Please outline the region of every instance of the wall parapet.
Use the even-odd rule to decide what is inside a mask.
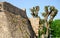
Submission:
[[[1,2],[0,5],[1,8],[0,9],[1,10],[7,11],[15,14],[20,14],[22,17],[27,18],[26,11],[27,10],[20,9],[16,7],[9,3],[5,2]]]

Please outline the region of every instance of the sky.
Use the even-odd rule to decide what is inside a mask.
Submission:
[[[35,6],[40,6],[39,16],[42,18],[43,18],[41,14],[44,10],[44,6],[49,6],[47,5],[54,6],[58,9],[58,13],[55,17],[54,19],[60,19],[60,0],[0,0],[0,1],[4,1],[8,2],[17,7],[23,9],[21,8],[26,8],[26,12],[28,17],[31,18],[32,16],[31,15],[30,8],[34,7]]]

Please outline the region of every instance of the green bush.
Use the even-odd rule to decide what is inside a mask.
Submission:
[[[60,20],[56,20],[52,22],[51,25],[51,30],[52,28],[51,33],[53,36],[51,37],[56,38],[60,38]]]

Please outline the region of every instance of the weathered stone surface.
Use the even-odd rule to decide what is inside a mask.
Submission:
[[[37,36],[38,36],[38,32],[39,22],[39,18],[38,17],[36,18],[33,17],[29,19],[31,23],[33,29],[36,35]]]
[[[1,11],[0,12],[0,38],[36,38],[36,36],[33,30],[31,24],[30,26],[30,21],[28,19],[26,15],[26,11],[21,10],[23,9],[18,9],[18,8],[8,3],[4,2],[3,2],[1,3],[0,3],[2,6],[1,5],[2,8],[0,10],[3,10]]]

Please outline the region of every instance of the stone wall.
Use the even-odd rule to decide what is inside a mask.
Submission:
[[[33,30],[29,20],[28,19],[26,15],[26,11],[21,10],[23,9],[18,9],[18,8],[13,6],[10,4],[6,2],[2,2],[1,4],[0,2],[1,7],[0,5],[1,9],[0,10],[1,10],[0,13],[0,38],[36,38],[35,32]]]
[[[11,36],[11,32],[10,34],[8,26],[9,25],[7,19],[7,17],[6,17],[4,12],[0,12],[0,38],[12,38]]]
[[[8,11],[16,14],[20,14],[22,17],[27,18],[26,11],[27,10],[24,10],[20,9],[15,6],[12,5],[12,4],[5,2],[1,2],[3,3],[0,3],[1,10]]]
[[[33,17],[29,19],[31,23],[33,29],[36,35],[37,36],[38,36],[38,32],[39,22],[39,18],[38,17],[36,18]]]

